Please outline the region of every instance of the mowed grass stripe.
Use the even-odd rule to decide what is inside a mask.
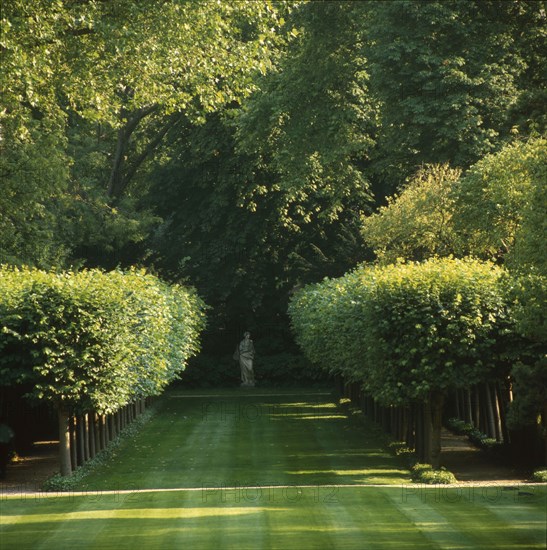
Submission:
[[[519,500],[499,486],[463,487],[402,487],[400,499],[393,493],[389,493],[395,504],[436,544],[443,548],[545,548],[546,507],[547,488],[536,486],[533,498],[527,501]],[[493,493],[497,495],[494,502]]]
[[[543,548],[545,523],[538,513],[539,501],[534,506],[537,519],[526,526],[525,537],[515,537],[520,525],[501,521],[493,517],[486,504],[476,503],[470,506],[461,502],[441,502],[404,498],[399,488],[356,487],[340,489],[337,493],[322,497],[313,491],[297,494],[276,489],[259,497],[249,495],[236,501],[236,494],[205,496],[195,492],[142,493],[127,499],[106,497],[99,501],[78,497],[57,502],[11,503],[16,507],[24,507],[26,515],[19,515],[18,529],[10,529],[16,525],[3,525],[2,542],[6,548],[129,548],[137,544],[142,548],[175,548],[180,544],[192,548],[419,548]],[[515,504],[506,500],[497,505],[512,508]]]
[[[399,483],[408,480],[408,473],[402,464],[383,449],[380,438],[367,436],[363,429],[356,429],[324,393],[312,394],[304,401],[282,395],[251,396],[248,392],[232,393],[220,397],[196,399],[164,399],[158,412],[133,440],[122,445],[116,458],[88,478],[84,488],[101,490],[114,489],[143,489],[235,485],[361,483]]]
[[[233,391],[214,398],[184,399],[163,399],[155,416],[133,440],[124,441],[116,458],[96,471],[85,483],[97,494],[0,498],[0,544],[1,548],[86,549],[124,548],[261,549],[303,550],[332,549],[511,548],[545,548],[545,487],[534,487],[531,496],[508,490],[495,502],[490,489],[476,488],[476,498],[470,502],[461,496],[472,489],[423,488],[405,484],[407,474],[395,458],[384,452],[377,429],[355,423],[319,393],[301,397],[269,394],[259,396]],[[366,484],[374,480],[398,485],[378,487]]]
[[[481,548],[495,540],[497,546],[500,550],[514,548],[545,548],[547,527],[546,518],[546,504],[545,493],[538,492],[535,502],[521,500],[516,502],[511,496],[500,495],[498,502],[494,504],[491,497],[463,501],[456,506],[444,499],[436,505],[437,509],[444,512],[450,518],[450,522],[458,532],[473,541],[473,548]],[[544,526],[539,531],[537,526]]]

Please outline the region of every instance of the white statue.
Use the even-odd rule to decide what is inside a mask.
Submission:
[[[250,332],[244,332],[244,339],[240,342],[236,351],[237,357],[239,361],[241,372],[241,379],[242,381],[241,386],[248,387],[254,387],[255,384],[253,366],[253,362],[255,351],[253,342],[250,337]]]

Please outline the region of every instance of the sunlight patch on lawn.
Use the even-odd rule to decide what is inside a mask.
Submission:
[[[194,519],[198,518],[247,515],[273,511],[280,512],[287,511],[283,508],[251,507],[216,507],[212,508],[202,507],[192,508],[150,508],[128,509],[94,510],[73,512],[20,515],[9,516],[3,515],[0,519],[0,525],[5,525],[22,523],[26,524],[48,522],[62,522],[71,520],[100,519]]]
[[[346,416],[342,415],[335,415],[319,414],[315,413],[311,415],[303,415],[300,413],[281,413],[277,414],[270,414],[270,417],[276,420],[284,418],[291,418],[299,420],[315,420],[338,419],[346,420]]]
[[[345,469],[343,470],[309,470],[287,471],[288,474],[295,475],[303,475],[326,474],[333,474],[338,476],[355,475],[382,475],[391,474],[408,475],[408,471],[400,469],[363,469],[355,470]]]

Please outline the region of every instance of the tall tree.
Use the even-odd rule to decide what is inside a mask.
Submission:
[[[295,285],[329,275],[340,275],[363,256],[363,247],[358,230],[359,216],[350,207],[340,215],[337,221],[321,218],[313,223],[295,223],[297,209],[304,211],[313,210],[319,204],[329,206],[324,197],[307,196],[296,203],[287,199],[287,190],[266,191],[270,181],[275,178],[256,158],[237,150],[232,111],[219,115],[211,115],[205,125],[196,126],[189,123],[182,129],[173,130],[169,136],[169,154],[157,161],[151,176],[153,183],[143,204],[165,220],[147,243],[151,251],[150,261],[170,279],[187,279],[194,283],[207,303],[215,307],[218,322],[223,324],[245,319],[254,323],[282,323],[275,320],[284,316],[289,293]]]
[[[268,70],[270,51],[283,21],[279,13],[291,8],[291,3],[276,4],[245,1],[234,5],[222,2],[169,0],[160,4],[151,0],[99,2],[92,0],[40,0],[32,3],[14,0],[3,7],[1,49],[3,71],[0,127],[3,137],[1,146],[10,166],[2,166],[13,196],[3,210],[9,210],[14,222],[7,221],[2,225],[19,227],[26,214],[13,209],[13,205],[36,204],[38,209],[50,211],[63,192],[69,191],[69,216],[76,219],[85,205],[85,218],[93,222],[89,232],[97,232],[95,211],[100,211],[109,222],[101,230],[135,235],[134,225],[139,218],[123,200],[131,197],[130,185],[145,161],[154,153],[169,129],[187,118],[199,124],[205,115],[252,92],[254,74]],[[81,173],[78,163],[90,164],[81,146],[71,149],[84,156],[67,157],[67,128],[78,122],[80,136],[86,131],[102,136],[94,154],[99,151],[108,170],[96,171],[103,194],[87,181],[87,189],[82,190],[81,181],[69,186],[70,177],[66,168],[74,163],[74,173]],[[47,153],[49,158],[44,171],[33,176],[39,185],[30,182],[19,185],[19,174],[31,171]],[[19,245],[6,242],[6,260],[33,262],[32,252],[17,259],[9,250]],[[47,173],[55,158],[61,166],[52,179]],[[111,246],[117,236],[96,239]],[[43,244],[37,236],[33,249],[39,250]],[[14,239],[27,240],[28,234]],[[97,131],[90,122],[101,125]],[[37,218],[43,223],[46,215]]]
[[[314,210],[292,210],[296,223],[307,222],[322,217],[333,219],[343,210],[343,205],[349,195],[361,209],[365,208],[370,192],[369,183],[363,172],[374,143],[378,114],[375,103],[371,101],[368,86],[367,64],[364,55],[365,40],[364,36],[367,10],[365,3],[355,2],[311,2],[302,5],[291,14],[290,25],[296,28],[295,38],[276,64],[275,71],[259,81],[260,89],[246,102],[239,118],[238,143],[242,150],[258,157],[274,176],[268,190],[286,189],[288,201],[300,202],[312,195],[317,206]]]
[[[529,126],[534,115],[532,102],[524,99],[528,87],[540,77],[538,45],[544,35],[545,13],[540,2],[524,2],[488,0],[483,2],[451,1],[400,0],[372,3],[368,36],[373,45],[369,52],[371,63],[371,87],[382,103],[382,128],[375,168],[395,186],[417,170],[420,164],[449,162],[453,167],[466,168],[487,153],[492,152],[507,138],[514,122],[513,111],[520,102]],[[530,32],[535,38],[531,40],[522,37]]]
[[[378,261],[382,263],[394,263],[399,259],[419,261],[435,256],[446,256],[460,252],[462,247],[459,237],[453,226],[452,218],[454,214],[454,187],[457,183],[461,173],[459,169],[451,169],[447,164],[426,166],[421,169],[398,194],[388,198],[388,204],[382,207],[375,213],[363,219],[363,235],[367,245],[373,249]]]

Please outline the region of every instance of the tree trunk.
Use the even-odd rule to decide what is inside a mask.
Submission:
[[[77,452],[77,448],[76,425],[76,417],[72,416],[69,421],[70,431],[70,447],[71,455],[72,469],[74,470],[78,467]]]
[[[106,430],[106,418],[103,414],[99,417],[100,427],[100,431],[101,449],[105,449],[107,445],[108,442]]]
[[[104,448],[102,444],[102,436],[101,421],[101,417],[96,413],[94,413],[94,426],[95,448],[95,452],[98,453]]]
[[[85,453],[85,445],[84,441],[85,433],[85,424],[84,417],[80,414],[76,419],[76,431],[78,443],[78,454],[77,459],[78,465],[82,465],[86,462]]]
[[[109,415],[109,419],[110,439],[112,440],[116,438],[117,434],[116,417],[116,413],[113,413]]]
[[[423,461],[432,465],[432,404],[430,400],[424,401],[423,408],[422,422],[423,428]]]
[[[480,406],[481,402],[480,395],[480,389],[478,383],[474,388],[474,399],[473,406],[474,404],[473,410],[474,414],[473,415],[473,425],[480,430],[481,426],[481,416],[480,411],[481,407]]]
[[[455,402],[454,404],[455,408],[454,412],[455,414],[455,418],[461,419],[460,401],[459,396],[460,392],[459,390],[455,390]]]
[[[490,385],[487,381],[484,385],[485,391],[485,402],[487,421],[487,433],[488,437],[492,438],[496,438],[496,428],[494,414],[494,408],[493,401],[490,389]]]
[[[471,389],[466,387],[465,392],[465,421],[472,424],[473,422],[472,410],[471,401]]]
[[[542,415],[543,435],[544,439],[544,466],[547,466],[547,400],[546,402],[545,400]]]
[[[420,404],[415,406],[415,448],[416,452],[419,462],[426,462],[427,458],[426,456],[425,435],[425,429],[424,414],[425,404]]]
[[[432,392],[431,397],[431,463],[434,469],[440,469],[441,444],[442,416],[443,411],[444,396],[441,392]]]
[[[105,440],[106,446],[109,444],[112,438],[111,435],[109,415],[104,415],[104,420]]]
[[[405,440],[407,445],[410,449],[415,449],[416,442],[415,433],[415,419],[414,406],[412,406],[407,409],[407,421],[406,426],[407,424]]]
[[[83,417],[84,441],[84,462],[87,462],[91,458],[90,451],[90,438],[89,419],[89,415],[87,412]]]
[[[496,440],[501,442],[503,439],[503,435],[501,413],[501,407],[496,385],[494,382],[491,386],[491,391],[494,408],[493,410],[495,418]]]
[[[60,470],[61,476],[69,476],[72,470],[71,465],[70,438],[70,425],[69,427],[70,417],[68,411],[60,406],[58,410],[59,447]]]
[[[507,400],[508,396],[506,396],[503,390],[502,385],[499,381],[496,385],[496,392],[498,396],[498,401],[500,409],[500,417],[501,427],[502,439],[506,444],[510,443],[510,439],[509,430],[507,426]]]
[[[96,454],[96,448],[95,444],[96,440],[95,435],[95,431],[94,412],[88,413],[88,417],[89,439],[89,456],[91,460]]]
[[[132,113],[122,109],[121,117],[125,119],[125,123],[119,128],[117,138],[116,149],[114,153],[112,166],[108,184],[107,192],[109,197],[119,197],[123,192],[127,186],[130,178],[126,177],[123,170],[127,155],[126,154],[132,134],[136,129],[143,118],[147,116],[157,108],[156,106],[150,106],[148,107],[139,109]]]

